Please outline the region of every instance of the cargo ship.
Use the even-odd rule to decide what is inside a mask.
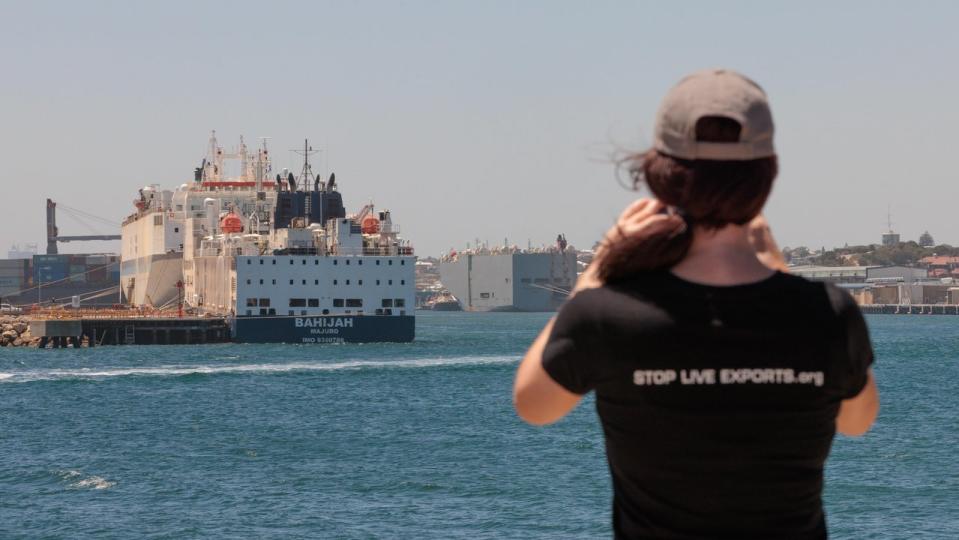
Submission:
[[[575,250],[568,246],[564,236],[559,234],[555,245],[546,248],[522,250],[515,246],[506,246],[493,248],[481,247],[465,250],[461,252],[452,251],[441,258],[439,268],[441,282],[458,301],[464,311],[500,311],[545,312],[557,310],[569,294],[577,278],[577,262]]]
[[[347,214],[334,174],[325,181],[311,171],[309,143],[303,145],[304,166],[298,177],[286,170],[274,176],[266,143],[253,154],[241,139],[237,151],[226,153],[212,133],[206,157],[194,171],[193,181],[167,192],[154,185],[141,189],[134,203],[136,211],[122,223],[121,287],[131,305],[164,308],[180,306],[198,315],[224,316],[229,320],[235,342],[336,343],[349,342],[407,342],[414,339],[415,257],[411,244],[401,238],[389,211],[376,211],[370,203],[354,214]],[[226,177],[227,159],[239,163],[240,176]]]

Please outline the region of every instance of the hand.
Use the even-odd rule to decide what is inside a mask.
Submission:
[[[759,215],[748,224],[748,235],[749,241],[756,253],[758,259],[766,266],[771,269],[784,272],[788,272],[788,266],[781,251],[778,247],[774,239],[767,221],[763,215]]]
[[[630,204],[621,214],[614,225],[608,230],[598,248],[590,265],[580,276],[572,292],[574,294],[581,290],[599,287],[604,285],[598,276],[598,270],[601,265],[609,245],[634,236],[657,234],[666,234],[670,235],[681,234],[686,226],[685,220],[674,214],[662,213],[666,206],[658,200],[649,198],[641,198]]]

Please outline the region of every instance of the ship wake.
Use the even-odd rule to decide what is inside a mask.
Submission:
[[[238,364],[192,365],[171,365],[152,367],[110,367],[68,370],[34,370],[0,374],[0,381],[7,383],[78,379],[83,380],[95,380],[122,377],[177,377],[203,375],[236,374],[276,374],[300,372],[326,372],[371,370],[452,368],[517,363],[520,358],[512,356],[472,356],[449,358],[425,358],[387,361],[366,361],[362,360],[335,362],[305,362]]]

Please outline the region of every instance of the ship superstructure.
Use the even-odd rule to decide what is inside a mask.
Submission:
[[[212,135],[207,157],[194,172],[194,181],[169,192],[152,186],[142,189],[136,212],[123,223],[124,268],[130,269],[121,283],[132,305],[181,303],[197,313],[230,317],[236,341],[313,343],[371,341],[412,341],[414,334],[414,253],[409,243],[401,239],[389,211],[376,211],[371,203],[352,216],[347,214],[333,174],[325,181],[312,173],[307,142],[303,170],[298,176],[288,171],[273,176],[269,152],[265,144],[253,155],[242,141],[235,152],[225,153]],[[240,176],[225,177],[226,160],[239,161]]]

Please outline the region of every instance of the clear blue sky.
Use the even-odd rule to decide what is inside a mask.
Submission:
[[[959,244],[955,207],[959,201],[959,179],[953,159],[959,139],[959,2],[441,2],[402,1],[378,2],[89,2],[0,2],[0,147],[3,206],[0,253],[13,242],[44,241],[43,212],[45,197],[118,221],[131,210],[137,188],[150,182],[172,187],[188,180],[204,154],[209,129],[216,129],[225,145],[269,135],[278,168],[297,164],[287,151],[309,137],[316,147],[328,149],[320,169],[335,171],[350,210],[370,200],[391,211],[421,255],[434,255],[478,237],[494,243],[548,243],[561,231],[578,247],[590,247],[633,195],[618,186],[609,157],[618,149],[642,149],[649,143],[653,114],[663,93],[683,74],[703,67],[730,66],[758,80],[771,95],[782,170],[767,211],[781,245],[815,247],[879,241],[891,204],[895,229],[911,240],[928,228],[937,241]],[[116,250],[116,245],[69,244],[64,251]],[[63,234],[88,233],[64,215],[59,219]]]

